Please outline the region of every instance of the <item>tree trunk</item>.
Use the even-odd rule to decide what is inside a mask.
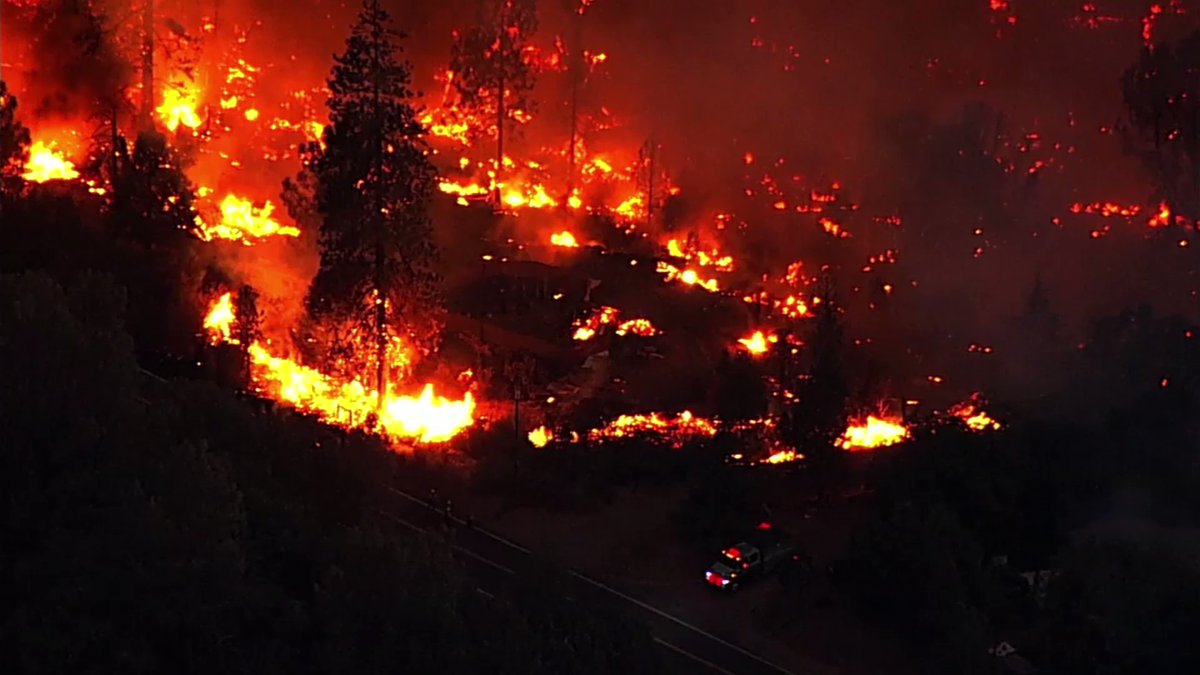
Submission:
[[[648,179],[646,199],[646,228],[648,229],[652,226],[653,218],[655,165],[656,145],[653,137],[649,140],[648,173]]]
[[[569,166],[568,171],[567,199],[574,194],[576,173],[576,151],[578,140],[578,104],[580,81],[584,65],[583,61],[582,36],[582,20],[580,15],[576,14],[574,18],[574,41],[571,68],[571,97],[570,120],[570,141],[568,151]]]
[[[497,141],[496,172],[494,198],[496,204],[501,205],[501,191],[500,187],[501,177],[504,165],[504,139],[506,112],[505,101],[505,77],[503,71],[500,76],[497,97]]]
[[[155,107],[154,66],[154,0],[144,0],[142,35],[142,90],[141,123],[144,128],[149,128],[152,123],[152,114]]]
[[[387,360],[388,350],[386,290],[387,286],[385,262],[386,250],[384,232],[387,225],[374,198],[381,186],[376,186],[369,201],[371,210],[371,217],[375,225],[374,272],[372,282],[375,294],[376,370],[377,414],[381,414],[387,390]],[[373,163],[373,172],[377,181],[381,173],[385,141],[381,124],[379,129],[374,131],[377,135]],[[377,50],[375,56],[374,96],[375,114],[381,115],[381,95],[379,77],[379,70],[382,59]]]

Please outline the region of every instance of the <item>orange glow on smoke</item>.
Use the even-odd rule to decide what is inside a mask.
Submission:
[[[910,438],[911,434],[907,428],[898,422],[881,419],[872,415],[863,420],[852,421],[847,429],[835,443],[839,447],[850,452],[871,450],[876,448],[894,445]]]
[[[48,143],[39,140],[34,142],[30,148],[30,156],[25,166],[24,179],[31,182],[42,183],[54,180],[72,180],[79,177],[79,173],[72,162],[56,149],[56,144],[52,141]]]

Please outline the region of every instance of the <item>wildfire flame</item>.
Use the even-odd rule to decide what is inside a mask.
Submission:
[[[237,344],[232,335],[232,327],[235,321],[235,315],[231,292],[226,292],[213,303],[203,322],[203,327],[209,331],[211,343],[215,345],[222,343]]]
[[[255,241],[275,235],[295,237],[299,236],[300,230],[294,227],[281,225],[278,221],[271,217],[275,207],[269,200],[261,207],[256,207],[251,201],[240,198],[231,193],[226,195],[220,206],[222,221],[215,225],[210,226],[202,222],[198,223],[198,235],[204,240],[222,239],[241,242],[246,245],[250,245]]]
[[[555,246],[571,248],[577,248],[580,246],[575,237],[570,231],[564,231],[552,234],[550,238],[551,244]]]
[[[541,426],[529,432],[528,439],[533,446],[539,448],[543,448],[554,439],[554,434],[544,426]]]
[[[163,92],[163,102],[156,110],[161,121],[168,130],[175,132],[181,125],[193,130],[200,127],[203,121],[196,111],[198,106],[199,94],[196,90],[190,87],[173,87],[166,88]]]
[[[764,354],[769,350],[771,345],[775,344],[778,340],[778,337],[774,335],[767,336],[760,330],[754,332],[750,337],[738,339],[738,343],[752,355],[759,356]]]
[[[426,383],[418,396],[398,394],[389,387],[381,400],[378,392],[367,388],[358,379],[340,383],[318,370],[272,354],[257,340],[248,347],[251,364],[251,377],[257,393],[289,404],[301,411],[315,415],[327,423],[349,428],[366,428],[373,416],[376,423],[374,430],[393,441],[417,441],[423,443],[442,443],[450,440],[474,424],[475,401],[469,391],[459,401],[436,395],[433,383]],[[233,342],[229,335],[234,321],[232,293],[224,293],[212,305],[204,323],[214,344]]]
[[[902,423],[882,419],[871,415],[864,420],[852,421],[847,429],[834,444],[848,452],[864,451],[897,444],[912,437],[909,431]]]
[[[719,285],[717,279],[703,279],[694,269],[687,269],[683,270],[671,264],[664,261],[658,261],[656,269],[657,272],[664,275],[667,282],[678,281],[684,284],[699,287],[710,292],[715,293],[719,291]]]
[[[618,439],[646,435],[656,435],[668,440],[674,448],[680,447],[689,440],[698,437],[713,437],[717,432],[716,424],[710,420],[695,416],[689,411],[685,410],[673,418],[666,417],[661,413],[655,412],[644,414],[624,414],[611,421],[603,428],[591,430],[588,435],[589,440],[596,442],[608,439]]]
[[[38,140],[31,145],[29,159],[25,166],[24,179],[31,182],[42,183],[54,180],[72,180],[79,177],[79,173],[72,162],[66,159],[64,155],[56,149],[56,144],[52,141],[48,143]]]
[[[994,419],[983,409],[984,401],[979,394],[973,394],[969,399],[950,408],[949,414],[958,419],[969,429],[977,432],[991,430],[998,430],[1002,428],[1001,423]]]

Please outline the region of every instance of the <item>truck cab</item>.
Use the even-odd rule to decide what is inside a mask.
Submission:
[[[773,572],[778,566],[796,551],[796,545],[783,535],[777,532],[759,529],[754,536],[722,550],[720,557],[705,571],[705,579],[707,583],[721,590],[737,591],[745,580]]]

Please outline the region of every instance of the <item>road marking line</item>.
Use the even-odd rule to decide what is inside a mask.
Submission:
[[[509,568],[471,551],[456,544],[450,543],[452,549],[482,562],[510,575],[516,576],[515,572]],[[381,514],[420,533],[428,533],[427,530],[396,516],[380,511]]]
[[[793,675],[790,671],[738,646],[680,619],[666,612],[593,579],[574,570],[570,570],[570,574],[597,587],[607,591],[675,623],[691,630],[736,651],[786,675]]]
[[[531,554],[530,549],[524,547],[514,542],[473,523],[472,529],[481,533],[513,549],[526,554]],[[387,489],[431,510],[434,506],[423,500],[396,488],[389,486]],[[451,519],[457,523],[465,525],[466,521],[451,515]]]
[[[653,641],[703,665],[711,669],[724,675],[735,675],[735,674],[713,663],[658,637],[653,637]]]
[[[477,587],[476,590],[478,593],[490,599],[495,599],[495,595],[482,589]]]

